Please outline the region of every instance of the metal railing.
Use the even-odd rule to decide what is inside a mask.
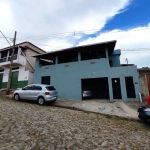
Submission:
[[[11,60],[11,56],[9,56],[7,60],[7,58],[8,57],[0,58],[0,63],[6,62]],[[16,60],[17,59],[17,55],[14,55],[13,58],[13,60]]]

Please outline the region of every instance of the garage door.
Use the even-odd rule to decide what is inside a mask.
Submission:
[[[11,86],[9,87],[12,89],[16,89],[18,85],[18,76],[19,72],[12,72]]]
[[[0,88],[1,90],[2,86],[3,74],[0,74]]]
[[[82,99],[86,99],[87,97],[89,100],[88,96],[87,96],[83,94],[85,90],[86,91],[91,91],[91,97],[89,98],[94,99],[109,99],[109,93],[108,82],[108,78],[106,77],[102,78],[95,78],[85,79],[81,79],[82,96]]]

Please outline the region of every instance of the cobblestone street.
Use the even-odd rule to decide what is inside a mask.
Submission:
[[[150,149],[150,127],[142,123],[126,119],[120,119],[122,118],[100,115],[91,113],[87,113],[80,111],[65,109],[54,107],[49,104],[46,106],[39,106],[35,103],[19,102],[15,102],[14,100],[6,99],[1,97],[0,100],[0,150],[82,150],[80,149],[86,150],[113,149],[128,149],[126,150],[135,149]]]

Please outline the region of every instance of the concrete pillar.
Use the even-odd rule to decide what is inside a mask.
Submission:
[[[111,79],[112,78],[108,77],[108,81],[109,93],[110,101],[113,102],[114,101],[113,96],[112,83]]]
[[[78,52],[78,61],[81,61],[81,52]]]
[[[108,52],[107,48],[105,48],[106,57],[108,60]]]
[[[122,99],[123,101],[127,101],[127,94],[126,90],[125,77],[120,77],[120,81],[121,91]]]
[[[55,59],[55,64],[58,64],[58,56],[56,56]]]
[[[18,49],[17,55],[21,55],[21,48],[19,46]]]

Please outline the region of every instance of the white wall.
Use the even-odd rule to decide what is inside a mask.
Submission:
[[[33,84],[33,79],[34,73],[30,72],[29,71],[28,83],[29,84]]]
[[[21,68],[20,66],[18,70],[12,70],[12,72],[19,71],[18,80],[18,81],[22,81],[30,79],[29,78],[29,71],[25,71],[25,66],[21,66]],[[4,69],[3,78],[3,82],[8,82],[9,70],[10,69]]]

